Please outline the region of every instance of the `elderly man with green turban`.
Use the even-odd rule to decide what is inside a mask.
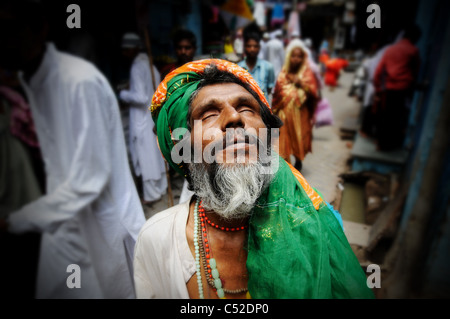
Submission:
[[[153,96],[151,111],[156,127],[159,146],[164,157],[174,169],[185,176],[194,195],[186,202],[170,208],[151,217],[141,230],[135,249],[134,274],[137,298],[374,298],[366,283],[366,277],[344,234],[339,214],[311,188],[301,174],[276,154],[276,143],[271,142],[282,123],[271,111],[264,94],[247,71],[233,63],[216,59],[209,59],[188,63],[168,74]]]

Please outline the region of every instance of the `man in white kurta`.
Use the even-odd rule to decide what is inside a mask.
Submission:
[[[135,241],[145,219],[130,170],[117,100],[106,78],[91,64],[81,59],[58,51],[53,44],[47,44],[43,58],[37,69],[26,82],[22,75],[21,81],[29,101],[45,165],[47,190],[45,195],[9,215],[9,232],[16,233],[35,231],[42,233],[36,297],[41,298],[135,298],[132,268],[132,260]]]
[[[150,202],[158,200],[166,193],[168,185],[166,177],[164,160],[157,146],[156,136],[153,131],[154,123],[148,108],[151,103],[151,99],[154,91],[152,83],[149,61],[147,54],[141,52],[136,55],[133,61],[131,69],[130,78],[129,89],[120,91],[120,99],[129,105],[130,109],[129,118],[129,146],[132,163],[136,176],[141,176],[142,180],[143,196],[145,202]],[[125,34],[123,48],[133,48],[138,49],[137,42],[132,42],[133,38],[127,39]],[[160,81],[160,74],[153,65],[153,70],[155,86],[159,85]]]
[[[136,244],[135,260],[134,261],[136,293],[137,297],[144,299],[150,298],[165,299],[171,298],[178,299],[185,299],[189,298],[189,294],[186,285],[189,280],[196,272],[195,261],[189,247],[186,235],[186,226],[189,214],[189,207],[191,200],[191,195],[187,200],[180,204],[170,208],[153,216],[145,225],[142,229],[138,240]]]
[[[285,57],[285,52],[283,43],[281,39],[283,35],[281,30],[273,31],[272,39],[267,42],[266,49],[266,60],[272,63],[274,70],[275,78],[277,78],[283,66]]]

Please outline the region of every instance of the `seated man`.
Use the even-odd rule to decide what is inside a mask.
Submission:
[[[249,73],[235,64],[216,59],[191,62],[180,67],[161,83],[153,97],[151,108],[162,153],[171,166],[186,177],[194,194],[188,202],[170,208],[152,217],[141,230],[135,249],[134,270],[137,298],[373,298],[373,294],[366,284],[366,277],[344,234],[341,226],[332,209],[307,183],[301,174],[272,151],[271,134],[283,124],[271,112],[265,96]],[[181,134],[179,128],[184,128],[187,133]]]

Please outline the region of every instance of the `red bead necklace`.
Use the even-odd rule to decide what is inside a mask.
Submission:
[[[219,225],[210,221],[206,215],[205,210],[201,204],[201,202],[200,202],[198,210],[199,212],[199,216],[202,223],[202,229],[204,226],[204,221],[206,221],[210,226],[223,231],[230,231],[232,232],[237,231],[244,230],[248,228],[248,225],[246,225],[238,227],[231,227],[233,228],[220,226]]]
[[[212,271],[210,263],[212,256],[212,252],[208,240],[207,227],[205,223],[205,219],[212,227],[222,230],[229,231],[234,231],[243,230],[249,226],[244,226],[237,228],[232,228],[233,230],[223,227],[218,227],[217,224],[212,223],[208,220],[206,216],[205,209],[201,205],[201,201],[198,206],[199,217],[199,221],[200,227],[198,227],[199,237],[199,245],[200,251],[202,255],[204,269],[206,278],[208,283],[213,289],[217,294],[217,290],[215,287],[215,283],[213,279]],[[224,292],[230,294],[239,294],[244,292],[248,292],[248,288],[243,288],[231,290],[224,288],[223,289]],[[220,281],[224,284],[223,280]]]

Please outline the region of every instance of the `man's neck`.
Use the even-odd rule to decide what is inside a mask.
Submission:
[[[256,65],[257,61],[257,57],[247,57],[246,59],[246,63],[250,71],[252,71]]]
[[[217,213],[212,211],[205,211],[206,215],[206,218],[212,223],[208,225],[214,224],[214,226],[212,227],[219,226],[215,228],[217,228],[221,229],[222,227],[226,230],[227,229],[231,231],[232,230],[239,230],[243,227],[247,227],[249,218],[248,217],[236,219],[225,219]]]

